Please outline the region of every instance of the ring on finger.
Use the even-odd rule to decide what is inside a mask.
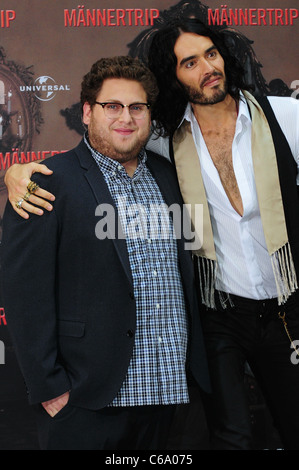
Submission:
[[[27,186],[27,191],[31,194],[35,192],[39,187],[39,185],[36,185],[38,184],[34,182],[30,180],[30,181]]]
[[[24,201],[28,201],[30,197],[31,193],[28,191],[27,191],[24,196],[24,198],[23,196]]]
[[[16,207],[19,209],[21,209],[22,204],[24,200],[22,197],[18,202],[17,200]]]

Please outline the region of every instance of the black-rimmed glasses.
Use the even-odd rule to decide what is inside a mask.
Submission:
[[[105,114],[108,118],[118,118],[122,114],[124,107],[128,107],[131,117],[136,119],[140,119],[144,117],[147,111],[150,107],[150,104],[144,103],[134,103],[127,105],[121,103],[115,102],[100,102],[96,101],[95,103],[100,105],[103,107]]]

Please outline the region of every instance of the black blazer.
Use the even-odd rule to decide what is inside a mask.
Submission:
[[[91,409],[99,409],[111,402],[119,390],[126,375],[132,353],[136,323],[136,310],[131,273],[125,239],[108,239],[100,240],[95,236],[95,227],[98,219],[95,215],[96,206],[103,203],[115,205],[103,177],[85,144],[82,140],[78,147],[64,154],[47,159],[44,163],[55,172],[49,177],[33,175],[36,182],[56,195],[53,211],[40,217],[32,215],[27,221],[17,215],[8,202],[6,206],[3,223],[3,237],[1,247],[2,271],[2,290],[6,317],[16,353],[27,387],[30,404],[49,400],[71,389],[70,402]],[[183,240],[178,240],[179,259],[191,327],[189,353],[190,371],[204,391],[209,391],[209,381],[198,308],[196,302],[191,254],[183,248]],[[171,164],[163,158],[148,151],[148,166],[156,180],[167,204],[182,203],[176,176]]]

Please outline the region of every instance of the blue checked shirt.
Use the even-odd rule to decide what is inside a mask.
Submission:
[[[188,337],[188,327],[184,296],[179,269],[176,240],[173,235],[171,218],[158,212],[165,203],[157,184],[146,165],[146,151],[141,151],[138,166],[132,178],[127,175],[124,167],[114,160],[102,155],[91,147],[85,137],[86,143],[98,165],[117,207],[123,230],[125,234],[129,258],[133,279],[134,293],[136,301],[137,323],[134,350],[125,380],[115,398],[109,406],[126,406],[186,403],[189,401],[186,373],[186,356]]]

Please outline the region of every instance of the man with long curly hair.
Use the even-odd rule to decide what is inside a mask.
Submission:
[[[203,324],[213,388],[213,395],[206,400],[207,417],[211,432],[212,447],[218,449],[252,449],[251,420],[244,387],[244,364],[249,364],[264,394],[285,448],[299,449],[299,410],[298,406],[299,376],[296,354],[291,348],[299,338],[298,286],[299,268],[299,223],[297,186],[296,182],[299,157],[299,102],[293,98],[273,97],[254,98],[255,90],[246,85],[244,72],[219,27],[212,29],[194,18],[169,25],[154,36],[149,55],[149,66],[156,76],[159,92],[153,116],[156,124],[156,132],[169,140],[171,157],[176,167],[180,187],[185,203],[203,203],[204,219],[202,247],[193,254],[198,272]]]

